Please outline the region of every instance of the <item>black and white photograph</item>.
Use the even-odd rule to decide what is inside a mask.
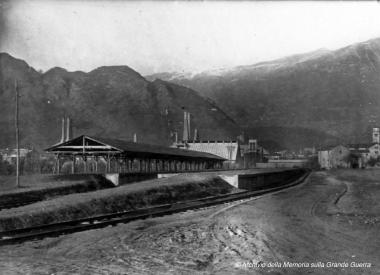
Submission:
[[[168,0],[164,1],[86,0],[0,0],[0,275],[60,275],[185,274],[329,274],[380,274],[380,1],[202,1]]]

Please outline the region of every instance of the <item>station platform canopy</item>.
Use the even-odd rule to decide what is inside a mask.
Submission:
[[[124,141],[122,140],[105,138],[83,135],[58,144],[46,149],[47,152],[62,156],[100,156],[98,157],[111,156],[132,159],[153,159],[187,161],[203,161],[222,162],[227,159],[209,153],[173,148],[162,146],[131,142],[133,141]]]

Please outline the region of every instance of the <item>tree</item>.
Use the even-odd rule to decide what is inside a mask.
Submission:
[[[378,162],[379,164],[380,159],[379,157],[373,158],[375,157],[370,157],[370,158],[367,162],[368,165],[372,167],[374,167]]]
[[[15,172],[15,168],[14,165],[12,165],[5,161],[1,160],[0,161],[0,175],[9,175],[14,173]]]

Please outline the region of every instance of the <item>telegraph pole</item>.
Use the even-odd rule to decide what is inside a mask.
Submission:
[[[15,102],[16,100],[15,113],[15,122],[16,142],[16,184],[18,188],[20,187],[19,172],[20,168],[20,164],[19,143],[19,92],[17,82],[17,80],[15,80],[15,91],[16,97]]]

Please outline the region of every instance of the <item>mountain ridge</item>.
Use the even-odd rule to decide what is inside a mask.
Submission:
[[[225,111],[242,127],[300,127],[326,133],[330,136],[334,136],[344,142],[365,142],[368,137],[368,129],[373,126],[380,125],[380,69],[380,38],[376,38],[367,41],[353,44],[333,51],[327,50],[319,50],[309,53],[297,55],[251,65],[234,67],[217,75],[213,75],[206,72],[198,74],[192,77],[178,77],[162,73],[160,77],[170,77],[170,81],[199,91],[204,96],[210,98]],[[146,78],[151,79],[155,77],[151,75]]]
[[[55,67],[50,69],[44,73],[38,72],[21,59],[13,58],[10,54],[2,53],[0,57],[0,125],[2,132],[0,139],[0,148],[14,147],[14,111],[15,81],[17,80],[20,96],[20,132],[21,146],[41,150],[59,141],[61,129],[61,120],[63,116],[68,116],[72,119],[76,135],[85,134],[131,140],[136,132],[139,142],[164,145],[168,145],[173,141],[175,131],[181,138],[184,107],[192,114],[192,129],[197,128],[203,137],[211,139],[232,138],[239,134],[240,128],[235,122],[219,109],[213,112],[214,105],[193,90],[163,81],[149,82],[140,74],[127,66],[103,66],[86,73],[80,71],[70,72],[63,68]]]

